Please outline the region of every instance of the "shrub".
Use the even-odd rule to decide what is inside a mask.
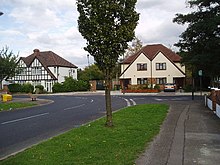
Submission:
[[[35,86],[36,92],[37,93],[43,93],[44,91],[44,86],[42,85],[37,85]],[[38,90],[37,91],[37,89],[38,89]]]
[[[63,91],[63,85],[59,83],[55,83],[52,88],[53,93],[64,92],[66,91]]]
[[[160,87],[157,83],[154,87],[154,89],[156,89],[160,91]]]
[[[22,87],[22,92],[27,93],[33,93],[34,89],[34,86],[29,83],[25,83],[27,84],[23,84]]]
[[[81,91],[85,91],[89,90],[90,86],[89,82],[88,82],[81,80],[76,80],[71,77],[66,77],[64,82],[63,84],[57,83],[55,83],[52,89],[54,93],[63,92],[70,92]]]
[[[183,88],[184,90],[184,92],[192,92],[192,85],[187,85]]]
[[[10,84],[9,83],[8,88],[11,93],[22,92],[22,85],[20,84]]]

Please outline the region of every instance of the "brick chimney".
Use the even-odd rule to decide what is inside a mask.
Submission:
[[[41,51],[38,49],[34,49],[33,52],[35,53],[39,53]]]

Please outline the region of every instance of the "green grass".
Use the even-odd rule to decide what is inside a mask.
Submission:
[[[4,103],[0,103],[0,111],[14,109],[28,107],[35,105],[37,104],[33,103],[29,103],[15,102],[8,102]]]
[[[148,142],[152,141],[153,137],[159,133],[160,126],[165,118],[169,107],[164,104],[151,104],[147,105],[140,105],[129,107],[117,112],[113,114],[114,128],[108,128],[104,126],[105,118],[103,118],[88,124],[72,130],[66,133],[51,139],[5,160],[0,162],[1,165],[73,165],[133,165],[139,154],[143,152]]]

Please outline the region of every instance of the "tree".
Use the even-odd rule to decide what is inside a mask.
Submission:
[[[111,87],[112,73],[115,67],[118,60],[118,57],[124,53],[128,46],[127,42],[131,41],[134,37],[134,29],[136,28],[139,18],[139,14],[135,10],[135,5],[138,0],[101,0],[103,1],[95,0],[77,0],[77,9],[79,13],[78,23],[79,31],[83,37],[87,40],[87,45],[84,49],[90,53],[94,58],[100,70],[104,73],[105,77],[105,90],[106,112],[106,126],[113,126],[112,116],[111,97],[110,93]]]
[[[14,74],[18,72],[17,65],[18,55],[13,55],[15,54],[11,51],[9,51],[9,47],[6,46],[4,49],[3,47],[1,51],[0,49],[0,81],[1,83],[3,79],[8,76],[14,76]]]
[[[125,58],[130,56],[134,54],[140,50],[142,48],[143,44],[141,40],[137,37],[136,37],[132,40],[132,44],[128,46],[126,53]]]
[[[84,70],[80,70],[76,73],[78,73],[78,79],[81,80],[85,81],[94,80],[102,80],[104,79],[104,75],[103,74],[100,70],[96,64],[93,64],[91,65],[87,67],[86,66]]]
[[[177,14],[173,21],[179,24],[188,24],[187,28],[180,36],[181,38],[177,44],[174,44],[179,47],[183,58],[182,62],[186,65],[190,65],[192,70],[196,71],[201,70],[207,75],[211,77],[220,76],[220,13],[220,0],[189,0],[188,2],[190,7],[196,10],[188,14]]]

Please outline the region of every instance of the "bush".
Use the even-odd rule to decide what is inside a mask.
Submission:
[[[9,91],[12,93],[22,92],[22,85],[20,84],[9,84],[8,87]]]
[[[88,82],[81,80],[76,80],[71,77],[66,77],[64,82],[63,84],[57,83],[56,82],[52,88],[53,92],[53,93],[64,92],[69,92],[82,91],[86,91],[90,89],[90,86]]]
[[[55,83],[52,88],[53,93],[65,92],[63,89],[63,85],[59,83]]]
[[[25,83],[27,84],[23,84],[22,87],[22,92],[27,93],[33,93],[34,89],[34,86],[29,83]]]
[[[160,87],[157,83],[154,87],[154,89],[156,89],[160,91]]]
[[[36,91],[34,92],[38,93],[39,93],[39,94],[44,92],[44,86],[42,85],[36,85],[35,87]]]
[[[184,92],[192,92],[192,85],[187,85],[183,88],[184,90]]]

